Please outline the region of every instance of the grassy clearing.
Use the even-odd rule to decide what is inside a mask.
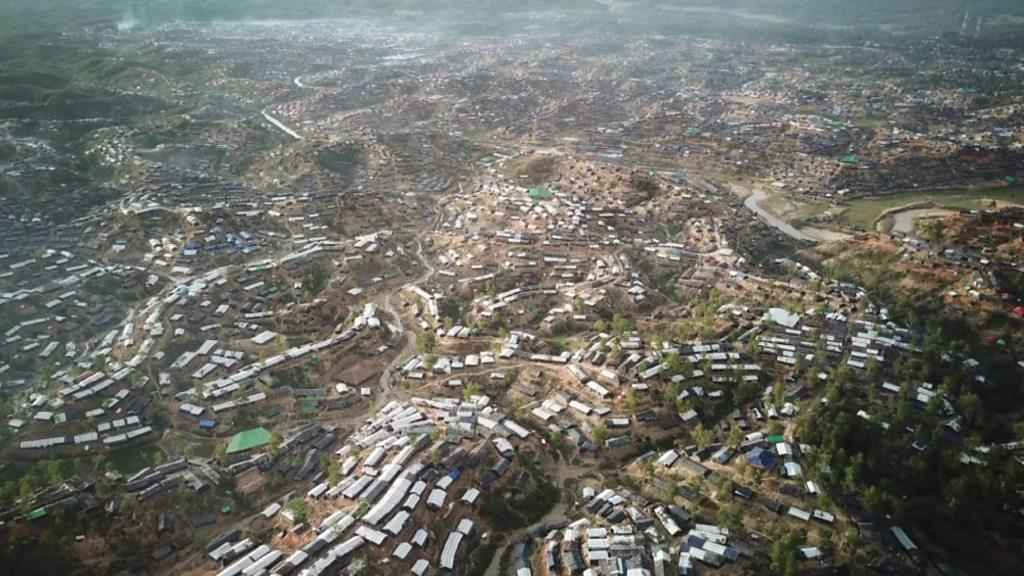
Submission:
[[[789,196],[784,194],[772,194],[761,204],[775,214],[794,225],[798,225],[809,219],[819,215],[833,207],[827,202]]]
[[[154,462],[154,455],[161,450],[155,445],[149,445],[138,448],[130,448],[120,452],[108,454],[106,458],[113,466],[116,470],[126,475],[131,474],[148,466],[152,466]]]
[[[840,218],[844,224],[866,230],[873,229],[875,222],[883,212],[909,205],[930,205],[934,207],[960,209],[983,209],[992,207],[994,201],[1024,204],[1024,186],[1013,187],[970,190],[965,189],[942,191],[921,191],[907,192],[875,197],[859,198],[846,203]]]

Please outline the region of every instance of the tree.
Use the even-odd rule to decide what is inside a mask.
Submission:
[[[692,475],[689,479],[687,485],[693,496],[697,499],[698,503],[703,500],[702,490],[703,482],[703,478],[697,475]]]
[[[771,563],[771,569],[775,572],[784,576],[794,576],[797,572],[797,549],[802,539],[799,533],[793,532],[788,532],[773,543],[770,553]]]
[[[594,443],[599,446],[603,446],[605,442],[608,438],[608,431],[606,427],[601,425],[594,428],[593,433]]]
[[[357,518],[363,517],[369,511],[370,505],[367,501],[363,500],[359,504],[356,510],[353,515]]]
[[[111,485],[110,480],[104,475],[100,475],[96,481],[95,485],[97,494],[102,498],[104,498],[110,495]]]
[[[711,443],[712,439],[712,432],[705,429],[702,423],[698,423],[692,433],[694,439],[699,449],[703,449]]]
[[[868,361],[866,373],[867,378],[870,384],[875,384],[881,379],[882,373],[882,365],[876,358],[872,357]]]
[[[631,387],[627,393],[627,407],[631,415],[635,415],[638,410],[638,400],[636,391]]]
[[[424,331],[417,335],[417,347],[420,352],[427,354],[432,353],[436,345],[436,334],[432,331]]]
[[[727,479],[723,479],[718,486],[715,496],[716,500],[723,503],[732,501],[733,489],[734,487],[732,482]]]
[[[744,439],[744,435],[738,426],[733,426],[730,431],[728,439],[728,445],[734,449],[738,449],[741,445]]]
[[[672,353],[665,359],[663,369],[663,376],[669,378],[678,374],[681,369],[681,364],[679,356],[677,353]]]
[[[782,382],[777,382],[773,385],[772,392],[773,402],[775,406],[779,407],[784,405],[785,401],[785,390]]]
[[[470,381],[465,387],[463,391],[463,396],[464,400],[468,402],[472,397],[480,394],[484,390],[481,384],[475,381]]]
[[[834,550],[835,546],[834,541],[834,533],[830,530],[825,530],[821,532],[820,537],[819,547],[826,553],[830,553]]]
[[[859,530],[851,526],[844,534],[843,547],[845,551],[852,555],[856,554],[859,549],[861,540]]]
[[[617,335],[623,334],[631,329],[631,323],[628,318],[620,314],[616,313],[613,317],[610,328],[613,333]]]
[[[719,523],[733,530],[739,530],[742,526],[743,513],[741,508],[738,503],[730,502],[719,507],[717,514],[717,518]]]
[[[279,455],[282,438],[280,434],[276,429],[271,434],[271,435],[267,445],[267,452],[270,457],[275,458]]]
[[[20,485],[19,498],[20,511],[25,516],[33,510],[34,503],[33,488],[31,483],[23,481],[29,477],[26,475]]]
[[[864,506],[871,512],[875,514],[880,515],[884,513],[887,507],[887,496],[879,490],[876,486],[870,486],[862,492],[862,501]]]
[[[291,515],[295,524],[301,524],[307,522],[309,511],[309,504],[302,498],[294,498],[287,501],[284,507]]]
[[[663,489],[664,495],[668,503],[672,503],[674,499],[678,492],[678,485],[673,481],[669,480],[665,482]]]
[[[1021,420],[1013,425],[1013,430],[1015,437],[1019,440],[1024,440],[1024,420]]]
[[[734,390],[733,393],[734,402],[739,406],[747,404],[757,399],[761,387],[757,382],[741,380]]]
[[[341,478],[341,466],[339,461],[326,455],[324,457],[323,467],[327,472],[329,484],[333,486],[337,485]]]
[[[759,340],[755,340],[750,343],[747,348],[747,354],[752,357],[755,358],[761,353],[761,348]]]
[[[972,392],[967,392],[960,397],[958,403],[958,407],[965,419],[970,424],[974,424],[982,414],[983,408],[980,397]]]
[[[9,481],[0,486],[0,508],[4,509],[12,507],[18,496],[18,485],[13,481]]]
[[[46,477],[51,484],[58,485],[62,483],[64,478],[61,462],[57,460],[46,461],[44,465]]]

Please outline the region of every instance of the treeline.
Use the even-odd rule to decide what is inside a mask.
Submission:
[[[1020,505],[1017,491],[1024,467],[1000,444],[1024,437],[1024,424],[1018,420],[1021,388],[1008,374],[981,385],[962,361],[968,345],[963,338],[966,326],[936,320],[929,323],[922,356],[909,356],[897,360],[886,378],[902,384],[899,394],[883,394],[878,385],[880,377],[860,379],[846,366],[831,374],[825,393],[828,402],[815,403],[798,418],[799,442],[815,446],[807,456],[806,475],[832,487],[832,493],[854,509],[880,522],[890,516],[893,522],[922,531],[961,560],[986,564],[998,556],[988,536],[994,531],[1020,536],[1021,524],[1007,509]],[[916,389],[920,382],[932,382],[940,393],[923,406],[916,401]],[[957,434],[945,424],[950,420],[942,398],[948,398],[961,419],[962,431]],[[981,456],[984,464],[964,464],[962,454]],[[860,409],[867,409],[870,420],[856,415]],[[999,566],[985,566],[998,574]],[[988,445],[984,453],[975,450]]]

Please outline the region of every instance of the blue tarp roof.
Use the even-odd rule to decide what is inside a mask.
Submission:
[[[774,453],[759,446],[752,449],[745,454],[745,458],[753,465],[762,468],[773,468],[777,463],[777,458]]]

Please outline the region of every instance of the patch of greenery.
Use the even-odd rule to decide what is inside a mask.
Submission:
[[[535,482],[534,489],[524,494],[516,494],[506,488],[496,489],[484,499],[481,510],[482,514],[496,531],[505,532],[521,529],[538,521],[558,503],[561,495],[560,491],[556,486],[534,472],[533,478]]]
[[[359,165],[360,151],[358,147],[349,145],[342,145],[340,146],[329,147],[318,150],[316,154],[316,164],[325,170],[341,176],[345,180],[351,179]]]
[[[469,574],[484,574],[489,566],[503,540],[500,536],[489,539],[481,545],[475,548],[471,555],[469,565],[471,568],[466,572]]]

